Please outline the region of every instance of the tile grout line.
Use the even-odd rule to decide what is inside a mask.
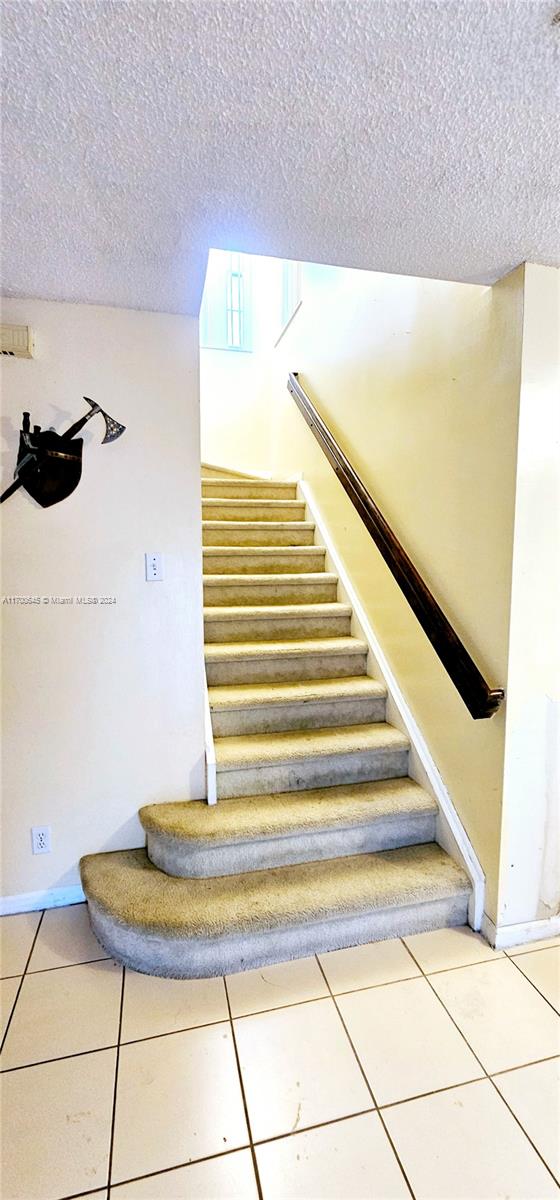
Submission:
[[[541,998],[546,1002],[555,1014],[556,1016],[560,1016],[560,1012],[559,1011],[540,989],[536,983],[527,976],[520,966],[512,959],[511,960],[524,979],[530,984]]]
[[[527,950],[516,948],[514,953],[509,949],[495,951],[495,956],[475,960],[452,967],[435,968],[429,971],[422,970],[422,974],[426,975],[441,974],[463,969],[468,966],[479,965],[484,962],[509,960],[513,961],[517,958],[523,958],[526,953],[543,953],[548,950],[557,948],[556,944],[549,946],[541,946],[534,949],[530,948],[531,944],[527,943]],[[25,974],[43,974],[53,971],[67,969],[74,966],[85,965],[108,960],[116,961],[108,953],[98,958],[81,960],[75,962],[61,963],[56,966],[27,970]],[[335,993],[339,995],[348,994],[354,991],[366,990],[371,987],[384,986],[391,982],[399,982],[403,980],[393,980],[386,983],[366,985],[362,988],[352,988],[345,992]],[[16,973],[0,977],[1,982],[11,979],[22,979],[22,973]],[[404,937],[399,939],[410,954]],[[240,1016],[256,1015],[251,1012]],[[265,1009],[258,1012],[274,1011]],[[295,1003],[304,1003],[305,1001],[296,1001]],[[291,1005],[285,1005],[281,1007],[288,1007]],[[43,910],[42,916],[47,911]]]
[[[215,1154],[180,1162],[167,1167],[162,1167],[157,1170],[142,1175],[120,1180],[112,1185],[112,1190],[116,1191],[125,1185],[142,1181],[146,1179],[154,1178],[190,1167],[225,1158],[246,1150],[251,1150],[248,1143],[237,1147],[219,1151]],[[79,1200],[80,1196],[89,1196],[89,1192],[75,1193],[60,1200]],[[103,1188],[93,1190],[103,1191]]]
[[[453,1024],[484,1073],[484,1077],[491,1085],[499,1098],[508,1110],[555,1183],[559,1183],[556,1177],[521,1122],[500,1091],[491,1075],[487,1071],[483,1063],[470,1044],[468,1040],[432,984],[429,976],[422,972],[423,976],[430,987],[432,992]],[[473,1080],[468,1082],[484,1082],[484,1080]],[[422,971],[421,965],[415,960]],[[409,951],[414,959],[413,952]]]
[[[411,1184],[391,1136],[376,1101],[375,1095],[368,1079],[365,1071],[337,1003],[336,998],[333,994],[326,975],[319,960],[319,956],[315,954],[315,958],[329,991],[330,995],[346,1036],[355,1058],[383,1128],[411,1197],[415,1200],[415,1196]]]
[[[23,984],[35,945],[43,920],[46,910],[42,910],[32,941],[31,945],[20,980],[7,1023],[5,1031],[0,1044],[0,1054],[4,1046],[10,1027],[21,992]]]
[[[259,1200],[263,1200],[263,1195],[252,1131],[247,1100],[243,1078],[240,1056],[239,1054],[226,977],[222,976],[225,992],[234,1051],[236,1062],[243,1106],[244,1110],[250,1146],[251,1155],[257,1190]]]
[[[82,960],[77,960],[76,962],[60,963],[55,966],[30,970],[27,973],[31,975],[45,974],[60,970],[66,970],[77,966],[92,965],[98,962],[112,961],[117,962],[108,955],[104,955],[97,958]]]
[[[123,964],[122,969],[121,991],[117,1041],[115,1064],[115,1069],[111,1123],[108,1163],[107,1176],[107,1200],[110,1200],[114,1144],[117,1098],[120,1049],[124,1000],[126,969]]]
[[[106,1184],[101,1187],[92,1189],[89,1191],[83,1191],[71,1194],[60,1199],[63,1200],[81,1200],[82,1197],[88,1197],[91,1195],[98,1195],[104,1192],[107,1197],[107,1193]]]

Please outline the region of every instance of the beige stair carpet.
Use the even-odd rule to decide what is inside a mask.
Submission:
[[[386,688],[368,675],[368,646],[352,633],[352,608],[338,595],[338,583],[294,482],[256,479],[231,472],[205,469],[202,484],[205,657],[215,744],[218,802],[215,809],[202,802],[149,805],[140,811],[148,849],[89,855],[81,862],[82,877],[94,930],[107,951],[138,971],[177,977],[215,975],[354,944],[465,922],[471,884],[463,871],[435,842],[438,809],[432,797],[408,777],[408,738],[385,720]]]

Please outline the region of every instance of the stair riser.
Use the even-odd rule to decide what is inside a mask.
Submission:
[[[202,498],[273,499],[296,499],[296,484],[289,483],[285,484],[251,481],[233,481],[220,480],[213,482],[203,478],[202,485]]]
[[[337,601],[337,582],[306,581],[303,575],[297,583],[288,582],[284,583],[215,583],[210,576],[205,576],[203,592],[205,605],[214,607],[268,605],[332,603]]]
[[[212,662],[207,661],[206,666],[208,686],[218,686],[232,684],[300,681],[327,678],[343,678],[366,674],[366,654],[343,654],[330,656],[325,654],[316,656],[305,655],[282,659],[274,658]]]
[[[408,749],[377,749],[350,753],[332,754],[290,762],[269,764],[226,770],[217,765],[217,799],[303,790],[313,788],[355,783],[406,776],[408,769]]]
[[[244,522],[228,521],[215,525],[206,523],[203,528],[203,546],[223,546],[227,545],[238,546],[291,546],[312,545],[314,540],[314,525],[302,522],[267,522],[265,527],[254,528],[249,521]]]
[[[203,847],[156,833],[147,832],[147,852],[152,863],[168,875],[195,878],[211,877],[240,874],[246,872],[388,850],[414,844],[428,843],[435,838],[436,824],[435,814],[425,813],[377,820],[366,826],[334,829],[289,836]]]
[[[224,935],[210,939],[152,934],[140,931],[110,917],[93,900],[88,903],[90,920],[96,937],[110,956],[136,971],[172,978],[203,978],[232,973],[373,941],[413,935],[417,933],[466,924],[467,920],[468,896],[461,894],[444,899],[426,901],[396,908],[380,908],[316,923],[308,922],[275,931],[246,932],[243,936],[228,937]]]
[[[267,506],[258,503],[246,504],[234,500],[221,502],[217,501],[211,502],[202,500],[202,517],[206,520],[223,520],[260,522],[267,521],[287,521],[291,522],[305,519],[305,503],[293,502],[272,502]]]
[[[299,553],[288,550],[272,553],[253,553],[249,550],[237,554],[203,554],[203,570],[205,576],[232,574],[270,574],[320,572],[324,570],[325,558],[325,550],[312,548],[308,553]]]
[[[325,617],[304,614],[286,618],[270,616],[264,617],[254,617],[248,612],[247,617],[239,617],[233,620],[221,620],[213,616],[204,620],[205,640],[208,643],[276,641],[337,637],[345,637],[350,635],[350,616],[345,614]],[[305,678],[305,676],[295,675],[282,676],[278,674],[277,678]],[[241,675],[238,682],[257,682],[248,676],[244,679]],[[318,678],[313,675],[308,678]],[[329,677],[324,674],[320,677]]]
[[[212,726],[215,737],[293,730],[354,725],[385,721],[385,697],[364,697],[317,702],[309,701],[231,710],[212,711]]]

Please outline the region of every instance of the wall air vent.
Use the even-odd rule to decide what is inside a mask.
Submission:
[[[32,331],[29,326],[18,325],[2,324],[0,327],[0,346],[2,355],[21,358],[33,358],[33,338]]]

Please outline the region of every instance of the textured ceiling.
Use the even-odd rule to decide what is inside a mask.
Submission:
[[[34,0],[33,4],[10,0],[4,5],[4,71],[3,292],[178,312],[197,311],[208,246],[228,247],[277,256],[475,282],[491,282],[523,260],[560,265],[559,154],[560,0],[261,0]]]

